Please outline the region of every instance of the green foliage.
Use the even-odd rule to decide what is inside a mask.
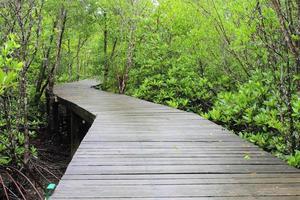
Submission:
[[[287,156],[287,160],[288,164],[295,167],[300,168],[300,151],[296,151],[294,155]]]
[[[0,100],[1,106],[8,110],[1,110],[0,115],[1,116],[0,121],[0,133],[1,131],[0,140],[0,165],[7,165],[11,162],[14,162],[20,164],[19,162],[24,152],[24,135],[11,126],[16,126],[16,119],[11,117],[12,112],[16,112],[16,108],[13,104],[11,108],[9,104],[16,102],[16,98],[12,96],[15,92],[16,87],[18,82],[18,74],[21,69],[23,64],[13,57],[13,54],[18,47],[19,47],[14,40],[14,36],[12,34],[9,40],[5,43],[1,49],[0,62],[0,97],[2,100],[1,102]]]
[[[248,132],[243,134],[243,137],[263,148],[270,151],[276,151],[280,153],[287,154],[289,151],[285,138],[287,137],[290,126],[286,121],[282,121],[282,117],[285,116],[285,113],[288,109],[287,105],[279,103],[281,98],[274,84],[274,77],[269,73],[260,73],[258,72],[252,76],[249,81],[237,87],[237,91],[223,92],[219,93],[217,98],[211,110],[205,115],[206,118],[211,119],[217,122],[225,125],[229,128],[237,131]],[[299,97],[295,94],[292,99],[292,119],[295,126],[295,137],[299,139],[299,125],[300,121],[299,114]]]
[[[266,149],[267,147],[268,149],[269,143],[270,135],[262,133],[255,133],[257,134],[250,133],[246,133],[242,135],[244,136],[243,137],[245,138],[249,141],[255,144],[256,144],[261,147]]]
[[[23,63],[16,60],[12,58],[12,55],[15,49],[19,47],[14,40],[14,36],[10,34],[10,40],[9,40],[5,43],[1,49],[0,60],[0,95],[4,93],[4,92],[12,87],[16,86],[18,74],[21,69],[23,65]]]
[[[244,157],[245,160],[250,160],[251,158],[249,154],[245,154]]]
[[[278,98],[276,93],[272,87],[272,82],[273,80],[271,74],[261,73],[257,72],[248,82],[239,86],[236,92],[223,92],[219,93],[216,101],[213,108],[206,116],[208,118],[218,122],[225,123],[231,127],[234,128],[258,130],[267,130],[271,128],[278,128],[278,120],[279,114],[277,110]]]
[[[285,124],[280,121],[281,112],[278,108],[280,97],[274,86],[272,75],[268,73],[262,73],[256,72],[248,82],[239,86],[236,92],[220,92],[213,108],[206,116],[208,118],[221,123],[226,123],[230,128],[242,130],[259,131],[265,131],[282,132],[286,129]]]
[[[201,78],[198,74],[187,69],[180,67],[172,67],[164,74],[158,74],[151,77],[141,81],[142,83],[138,88],[133,91],[134,96],[159,103],[168,105],[172,107],[201,113],[209,108],[212,97],[211,86],[205,78]]]
[[[268,133],[262,132],[258,132],[252,133],[247,132],[243,133],[240,133],[240,136],[245,139],[252,143],[253,143],[264,149],[268,151],[272,151],[275,154],[279,153],[280,155],[286,153],[286,146],[284,142],[285,142],[283,137],[281,136],[276,135],[272,135]]]

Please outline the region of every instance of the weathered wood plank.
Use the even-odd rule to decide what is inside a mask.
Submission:
[[[216,184],[214,185],[221,184],[249,184],[249,187],[251,187],[251,184],[279,184],[279,183],[288,185],[291,184],[300,184],[299,178],[267,178],[245,179],[220,179],[214,178],[216,179],[157,179],[143,180],[145,179],[131,180],[122,179],[114,180],[86,180],[78,179],[80,180],[68,179],[64,179],[65,184],[69,186],[84,185],[93,185],[106,186],[113,185],[111,186],[133,185],[201,185]]]
[[[282,173],[275,173],[261,174],[253,173],[251,174],[141,174],[119,175],[98,175],[100,174],[84,175],[80,174],[70,175],[67,174],[61,179],[66,180],[117,180],[154,180],[183,179],[220,179],[218,180],[224,179],[229,181],[240,180],[246,180],[259,179],[288,178],[286,179],[293,178],[299,180],[300,176],[300,174],[298,173],[292,173],[288,174]]]
[[[261,196],[241,196],[239,197],[191,197],[183,198],[179,197],[165,198],[130,198],[132,200],[176,200],[238,200],[236,199],[243,200],[299,200],[299,197],[297,196],[271,196],[267,197]],[[66,197],[58,197],[54,199],[76,199],[93,200],[97,199],[101,200],[105,199],[106,200],[108,199],[105,197],[104,198],[100,197],[91,198],[81,197],[70,197],[72,198]],[[120,198],[109,198],[109,200],[117,200],[128,199],[128,198],[124,198],[118,197]]]
[[[208,174],[229,173],[237,174],[242,173],[300,173],[297,169],[292,168],[285,165],[275,165],[271,167],[267,165],[206,165],[164,165],[156,166],[158,165],[146,166],[86,166],[78,166],[70,165],[65,173],[66,174],[146,174],[144,173],[151,174],[174,174],[179,173],[184,174],[189,173],[191,174],[204,173]]]
[[[59,197],[64,197],[65,195],[69,195],[72,197],[83,196],[81,197],[123,198],[128,197],[126,198],[137,197],[142,198],[185,197],[209,197],[213,196],[218,197],[232,197],[255,196],[278,196],[282,195],[291,196],[300,196],[300,192],[299,188],[300,184],[252,184],[250,188],[248,184],[238,184],[226,185],[222,184],[210,185],[142,185],[130,186],[126,185],[118,186],[113,186],[91,185],[87,184],[85,185],[80,183],[80,185],[73,186],[64,185],[63,190],[56,195]]]
[[[75,157],[72,161],[71,165],[80,165],[84,166],[87,165],[96,166],[100,165],[109,166],[117,165],[121,166],[126,165],[137,165],[135,166],[142,165],[182,165],[183,163],[187,165],[245,165],[281,165],[285,163],[283,161],[277,160],[270,158],[263,158],[265,157],[247,159],[239,158],[221,158],[215,157],[209,158],[205,157],[197,158],[163,158],[159,157],[155,158],[124,158],[120,156],[116,158],[110,158],[92,159],[89,157]]]

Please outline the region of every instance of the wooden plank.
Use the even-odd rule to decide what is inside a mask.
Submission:
[[[159,157],[155,158],[125,158],[121,156],[116,158],[110,158],[92,159],[89,157],[74,157],[72,161],[71,165],[83,165],[81,166],[88,165],[106,165],[104,166],[118,165],[122,166],[123,165],[182,165],[183,163],[189,165],[230,165],[228,164],[237,165],[280,165],[285,164],[283,161],[275,159],[262,157],[248,159],[240,158],[230,158],[230,159],[214,157],[190,158],[163,158]]]
[[[170,174],[183,173],[183,174],[187,173],[194,174],[203,173],[207,174],[230,173],[234,174],[251,173],[299,173],[299,170],[289,167],[285,165],[275,165],[271,167],[268,165],[168,165],[132,166],[78,166],[70,165],[65,173],[66,174],[146,174],[144,173],[151,174],[166,174],[166,173]]]
[[[132,200],[176,200],[238,200],[236,199],[243,200],[299,200],[299,197],[297,196],[271,196],[267,197],[261,196],[242,196],[238,197],[195,197],[189,197],[183,198],[179,197],[165,198],[129,198]],[[71,198],[67,197],[58,197],[54,199],[76,199],[93,200],[97,199],[101,200],[105,199],[106,200],[108,199],[105,197],[104,198],[100,197],[91,198],[85,197],[80,197],[72,197]],[[109,200],[116,200],[129,199],[125,197],[126,198],[117,197],[119,198],[109,198]]]
[[[176,148],[170,149],[143,149],[145,148],[137,149],[115,149],[116,147],[115,148],[109,149],[79,149],[77,150],[78,154],[99,154],[97,155],[105,154],[107,155],[112,154],[116,155],[125,154],[152,154],[150,155],[157,154],[174,154],[172,153],[179,154],[192,154],[190,155],[197,154],[228,154],[226,153],[235,154],[241,154],[239,153],[245,154],[249,153],[250,154],[261,154],[265,155],[268,154],[261,151],[262,150],[244,149],[180,149]]]
[[[105,148],[112,148],[116,147],[123,148],[153,148],[157,149],[164,148],[212,148],[216,149],[221,148],[252,148],[259,149],[258,147],[253,145],[254,144],[246,143],[241,141],[233,142],[218,142],[220,141],[214,142],[182,142],[139,142],[135,141],[121,142],[111,142],[91,141],[82,141],[80,148],[98,148],[96,149]]]
[[[100,179],[94,180],[86,180],[78,179],[80,180],[68,179],[64,179],[64,183],[69,186],[84,185],[90,185],[107,186],[111,185],[112,186],[121,186],[126,185],[130,186],[135,185],[206,185],[211,184],[209,185],[226,184],[224,185],[233,184],[248,184],[250,188],[252,184],[287,184],[285,185],[294,184],[300,184],[299,178],[267,178],[245,179],[229,179],[231,180],[224,179],[220,179],[214,178],[216,179],[157,179],[143,180],[145,179],[131,180],[122,179],[114,180],[98,180]]]
[[[142,185],[130,186],[126,185],[118,186],[113,186],[85,185],[81,183],[75,187],[74,185],[69,186],[65,184],[62,191],[61,190],[57,197],[64,197],[65,195],[69,195],[73,197],[79,196],[86,197],[119,198],[126,198],[137,197],[142,198],[185,197],[230,197],[253,196],[278,196],[282,195],[291,196],[300,196],[300,189],[299,191],[300,184],[254,184],[249,187],[249,185],[239,184],[223,185],[225,184],[207,185]],[[88,191],[83,194],[83,190]]]
[[[260,179],[287,178],[285,179],[293,178],[299,181],[300,177],[300,173],[292,173],[288,174],[282,173],[274,173],[262,174],[252,173],[250,174],[136,174],[114,175],[101,175],[97,174],[87,175],[80,174],[70,175],[67,174],[61,179],[66,180],[121,180],[163,180],[174,179],[178,180],[185,179],[200,179],[198,180],[205,179],[203,180],[210,179],[220,179],[218,180],[224,179],[229,181],[240,180],[247,180]]]

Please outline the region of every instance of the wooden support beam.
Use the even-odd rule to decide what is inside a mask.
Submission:
[[[80,125],[81,121],[78,115],[77,115],[72,111],[71,110],[70,119],[70,127],[71,149],[71,155],[73,155],[76,151],[80,143],[80,140],[78,136],[80,132]]]

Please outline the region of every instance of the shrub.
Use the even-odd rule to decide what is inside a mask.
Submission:
[[[133,95],[140,98],[158,103],[164,104],[168,105],[172,107],[195,112],[200,113],[207,111],[211,105],[211,101],[213,97],[212,86],[207,79],[201,77],[195,72],[186,68],[172,67],[164,74],[158,74],[144,79],[142,83],[138,88],[134,90]]]

